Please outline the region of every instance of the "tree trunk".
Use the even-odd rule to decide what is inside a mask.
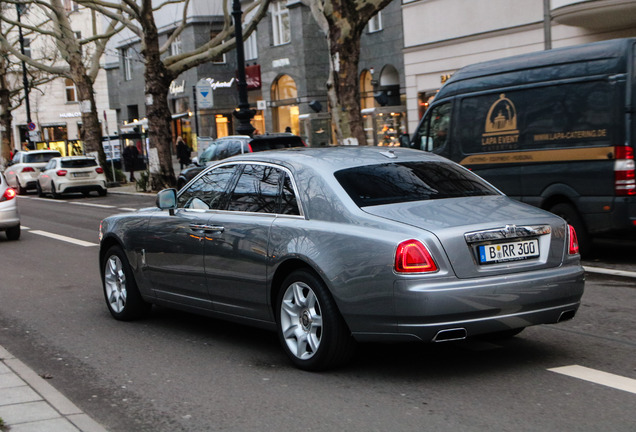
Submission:
[[[102,128],[100,124],[95,102],[92,82],[85,74],[79,76],[74,80],[80,101],[82,118],[81,138],[86,153],[97,153],[99,163],[107,173],[106,166],[107,162],[105,152],[102,143]],[[113,173],[108,173],[109,178]]]
[[[1,157],[0,164],[0,170],[3,170],[10,158],[10,154],[13,149],[12,142],[12,118],[10,102],[10,91],[6,79],[6,69],[4,61],[4,58],[0,57],[0,134],[2,138],[0,152]]]
[[[329,46],[332,65],[330,73],[330,79],[327,87],[329,100],[332,112],[332,116],[336,129],[336,133],[339,144],[350,145],[366,145],[366,137],[363,127],[361,111],[358,72],[359,57],[360,51],[359,38],[338,39],[337,37],[329,37]]]
[[[148,122],[150,187],[154,192],[166,188],[174,187],[176,183],[170,148],[172,144],[171,133],[171,115],[168,105],[168,96],[170,83],[175,78],[165,66],[161,59],[159,47],[159,38],[153,16],[151,0],[144,0],[144,11],[141,17],[144,30],[144,45],[141,51],[145,61],[145,80],[146,114]]]

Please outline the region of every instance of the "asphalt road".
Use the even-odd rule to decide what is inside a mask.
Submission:
[[[107,215],[153,205],[154,197],[112,195],[102,198],[39,199],[33,195],[18,198],[24,228],[20,242],[9,242],[0,233],[0,343],[22,360],[110,431],[386,431],[562,431],[636,431],[636,280],[589,274],[582,306],[574,320],[557,325],[532,327],[514,339],[496,342],[470,341],[430,345],[362,345],[353,363],[345,368],[320,374],[298,371],[289,364],[273,333],[156,307],[148,319],[128,324],[112,320],[104,303],[97,261],[97,232],[100,220]],[[632,270],[627,247],[608,260],[598,255],[589,264]],[[607,254],[612,254],[623,246],[609,246]]]

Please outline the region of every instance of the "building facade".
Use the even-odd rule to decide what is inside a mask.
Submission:
[[[312,146],[333,144],[333,138],[327,99],[326,86],[329,70],[327,41],[311,14],[310,9],[297,0],[274,0],[255,32],[244,41],[249,103],[256,113],[252,122],[257,134],[282,132],[288,129],[301,136]],[[396,144],[399,133],[406,131],[403,61],[402,49],[403,43],[401,1],[395,0],[373,19],[365,31],[361,43],[360,80],[363,110],[367,124],[368,142]],[[238,105],[236,52],[232,51],[221,57],[190,70],[173,81],[169,96],[173,118],[173,141],[180,134],[193,147],[197,144],[194,136],[215,138],[234,134],[237,123],[232,114]],[[112,42],[110,52],[118,52],[106,62],[111,106],[117,113],[118,124],[123,137],[134,137],[143,130],[145,117],[143,68],[138,39],[123,35]],[[189,51],[203,44],[219,31],[223,18],[219,9],[209,6],[214,3],[194,0],[178,45],[172,48],[172,52]],[[159,29],[164,42],[175,27],[174,16],[181,17],[181,12],[156,16]],[[198,106],[196,85],[201,82],[210,84],[212,91],[213,106]],[[203,3],[207,3],[208,9],[204,10]]]
[[[404,37],[404,54],[408,121],[410,132],[414,131],[430,100],[449,77],[460,68],[470,64],[541,50],[610,39],[636,36],[636,2],[624,0],[403,0],[402,11],[405,30]],[[426,25],[422,25],[422,17],[426,17]]]
[[[27,143],[32,148],[46,148],[57,149],[64,155],[84,152],[80,138],[80,130],[82,125],[80,103],[77,91],[72,80],[64,78],[58,78],[30,90],[29,96],[32,131],[27,123],[26,103],[12,111],[13,121],[13,141],[16,148],[27,148]],[[95,101],[102,125],[103,134],[117,130],[115,112],[109,109],[109,104],[106,74],[104,70],[100,70],[94,83]],[[80,39],[100,31],[102,23],[95,19],[90,10],[80,6],[69,0],[64,2],[74,31]],[[33,38],[26,35],[25,44],[35,60],[52,49],[44,37]],[[36,20],[30,14],[36,15],[37,8],[33,7],[24,13],[22,20],[27,23],[31,20]],[[30,142],[26,141],[30,131]]]

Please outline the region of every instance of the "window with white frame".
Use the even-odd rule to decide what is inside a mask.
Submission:
[[[74,102],[78,102],[78,98],[77,91],[75,84],[72,79],[66,78],[65,80],[65,84],[66,102],[70,103]]]
[[[180,35],[175,38],[171,44],[170,48],[172,56],[182,54],[183,50],[182,49],[182,44],[181,35]]]
[[[245,42],[244,45],[245,60],[254,60],[258,58],[257,35],[256,29]]]
[[[278,0],[271,3],[271,11],[273,35],[273,43],[275,46],[289,43],[291,40],[290,17],[288,8],[286,6],[286,0]]]
[[[225,64],[226,62],[226,54],[224,53],[222,54],[217,56],[212,59],[212,63],[217,64]],[[215,38],[220,33],[217,31],[211,31],[210,34],[210,38],[211,40]]]
[[[371,33],[380,31],[383,29],[382,24],[382,17],[381,12],[379,12],[369,20],[368,27],[368,32]]]
[[[122,49],[123,66],[124,74],[124,78],[127,82],[128,81],[132,80],[132,56],[131,49],[129,48],[126,48]]]

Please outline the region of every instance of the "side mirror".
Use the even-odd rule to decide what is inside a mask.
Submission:
[[[164,210],[169,210],[170,215],[174,215],[174,211],[177,207],[177,190],[173,188],[169,189],[165,189],[157,193],[156,205],[159,209]]]

